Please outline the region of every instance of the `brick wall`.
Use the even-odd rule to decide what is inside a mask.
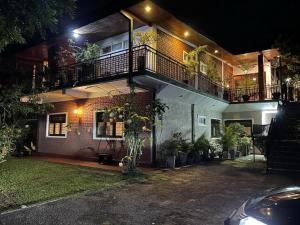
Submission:
[[[157,50],[166,55],[178,61],[179,62],[183,62],[183,51],[189,52],[189,51],[193,50],[193,48],[185,43],[170,35],[160,30],[157,31],[158,33]]]
[[[125,102],[128,95],[122,95],[124,96],[94,98],[92,99],[84,99],[55,103],[52,113],[64,112],[68,112],[68,122],[71,126],[71,131],[68,131],[67,138],[46,138],[46,116],[39,119],[38,140],[38,152],[66,155],[83,158],[97,158],[97,153],[112,153],[115,159],[120,159],[125,155],[126,149],[124,141],[119,141],[93,140],[93,124],[94,112],[108,107],[109,108],[113,106],[120,105]],[[142,112],[145,106],[151,102],[152,98],[152,94],[149,92],[145,92],[141,93],[137,93],[136,98],[137,105],[139,106],[138,110]],[[141,161],[144,163],[151,163],[151,158],[150,141],[147,140]],[[79,118],[72,112],[79,107],[83,108],[83,114],[79,125]],[[95,149],[96,152],[87,149],[87,147],[91,147]],[[149,133],[144,135],[150,135]]]

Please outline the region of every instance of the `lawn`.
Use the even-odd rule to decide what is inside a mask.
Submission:
[[[0,164],[0,212],[8,208],[13,208],[19,206],[60,197],[75,193],[84,191],[101,190],[121,184],[122,180],[122,175],[116,172],[109,172],[101,170],[69,165],[59,164],[41,161],[36,161],[29,158],[11,158],[7,161]]]

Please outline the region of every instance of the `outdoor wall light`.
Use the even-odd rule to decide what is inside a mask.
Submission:
[[[83,110],[80,108],[76,109],[74,109],[73,112],[76,116],[81,117],[83,113]]]
[[[148,5],[145,7],[145,11],[148,13],[153,9]]]
[[[80,35],[79,34],[77,30],[74,30],[73,33],[73,37],[77,39],[77,37],[78,39]]]
[[[184,31],[184,36],[187,37],[189,36],[189,32],[187,30],[185,33]]]

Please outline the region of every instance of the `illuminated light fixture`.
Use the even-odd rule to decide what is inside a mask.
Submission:
[[[79,109],[75,109],[74,108],[73,113],[78,116],[82,116],[83,112],[82,109],[78,108]]]
[[[184,36],[187,37],[189,36],[189,32],[187,30],[185,33],[184,31]]]
[[[77,37],[78,39],[80,35],[77,30],[74,30],[73,33],[73,37],[77,39]]]
[[[217,54],[219,53],[219,50],[215,49],[217,50],[214,50],[214,53]]]
[[[153,9],[148,5],[145,7],[145,11],[148,13]]]
[[[256,81],[256,77],[253,77],[253,81]]]
[[[286,80],[286,82],[290,82],[291,80],[291,78],[289,76]]]

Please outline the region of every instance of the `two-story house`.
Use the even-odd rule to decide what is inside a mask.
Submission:
[[[277,101],[273,98],[280,89],[277,69],[278,51],[273,49],[236,55],[232,54],[185,23],[150,1],[143,1],[135,5],[83,26],[26,50],[17,55],[18,67],[22,69],[22,65],[33,69],[33,88],[47,87],[48,91],[40,95],[43,102],[53,103],[54,108],[51,113],[39,119],[38,128],[37,148],[39,152],[44,153],[95,159],[99,152],[111,152],[116,160],[124,155],[123,121],[109,123],[104,121],[102,109],[119,104],[130,92],[128,80],[136,85],[136,99],[140,104],[141,111],[152,99],[159,99],[169,107],[163,118],[163,126],[153,127],[150,140],[146,145],[142,159],[143,163],[149,164],[155,161],[159,152],[160,144],[169,139],[173,132],[182,132],[186,138],[192,141],[204,134],[209,139],[218,138],[221,123],[241,122],[245,126],[249,135],[255,132],[255,128],[270,124],[271,118],[277,113]],[[100,45],[99,57],[88,62],[77,62],[70,55],[66,57],[57,54],[62,48],[67,50],[69,38],[80,46],[86,41]],[[150,45],[137,45],[133,40],[134,32],[146,32],[150,30],[157,35]],[[194,59],[198,62],[194,74],[190,76],[186,63],[190,52],[199,46],[206,46],[205,50],[198,53]],[[63,66],[57,67],[58,61],[63,62]],[[213,71],[214,79],[209,76]]]

